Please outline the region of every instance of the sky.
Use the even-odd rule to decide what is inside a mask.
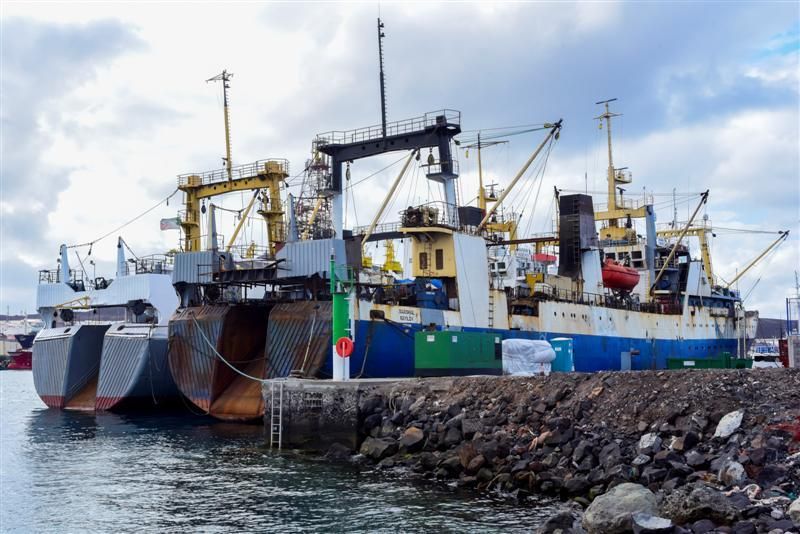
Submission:
[[[521,227],[527,234],[551,230],[553,186],[569,191],[605,191],[605,130],[597,129],[598,101],[614,97],[614,163],[633,172],[628,198],[653,194],[660,223],[688,218],[700,191],[710,190],[709,201],[701,212],[716,229],[711,251],[716,275],[729,280],[777,236],[729,230],[791,231],[789,240],[739,281],[746,307],[769,317],[783,317],[785,297],[794,293],[794,271],[800,269],[800,10],[796,2],[311,3],[181,3],[177,2],[57,3],[7,1],[0,4],[0,127],[0,313],[34,312],[38,270],[55,268],[59,245],[93,241],[147,210],[175,191],[177,174],[219,168],[224,150],[220,86],[204,81],[225,69],[235,74],[231,83],[232,158],[235,164],[273,157],[289,159],[293,177],[303,170],[315,134],[377,124],[380,120],[375,18],[385,20],[388,120],[401,120],[444,108],[459,110],[465,139],[479,130],[564,120],[561,138],[522,180],[509,205],[522,214]],[[72,249],[71,262],[94,260],[97,275],[112,277],[116,235],[121,235],[138,256],[177,247],[178,231],[159,231],[159,219],[176,216],[182,202],[178,194],[143,217],[87,249]],[[534,131],[484,151],[483,166],[488,181],[507,184],[544,135]],[[368,224],[398,170],[397,164],[354,187],[348,196],[347,225]],[[393,221],[404,204],[438,195],[414,168],[405,179],[384,219]],[[477,195],[476,156],[460,149],[459,196],[465,202]],[[400,159],[400,153],[353,163],[353,183]],[[217,203],[238,210],[249,198],[236,193]],[[264,227],[256,221],[245,226],[244,239],[260,239]],[[223,212],[217,225],[221,234],[229,235],[235,221]]]

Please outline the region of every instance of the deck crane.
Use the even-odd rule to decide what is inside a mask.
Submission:
[[[185,195],[185,209],[180,215],[180,223],[184,233],[184,252],[202,251],[200,222],[201,200],[236,191],[256,191],[226,248],[230,250],[257,197],[260,199],[259,213],[267,222],[270,253],[274,254],[279,246],[285,241],[283,217],[284,212],[280,194],[280,185],[288,178],[289,165],[286,159],[270,159],[237,166],[232,166],[228,98],[229,81],[233,75],[225,70],[220,74],[206,81],[223,81],[224,115],[226,149],[225,168],[207,172],[178,175],[178,187]],[[259,194],[257,190],[266,190],[267,194]]]
[[[712,286],[716,286],[712,268],[712,262],[707,235],[712,232],[711,226],[703,226],[701,227],[691,227],[686,230],[685,236],[690,236],[698,238],[703,266],[706,273]],[[657,230],[657,236],[664,238],[677,238],[683,230],[679,228],[673,228],[671,229]]]
[[[755,258],[740,272],[729,282],[726,284],[725,288],[728,289],[731,287],[745,274],[771,251],[785,240],[788,238],[789,232],[788,230],[784,231],[779,231],[779,237],[775,240],[762,252]]]
[[[484,212],[486,211],[488,204],[497,202],[498,196],[494,188],[494,184],[489,184],[489,192],[484,184],[482,164],[482,150],[490,147],[508,143],[510,141],[504,140],[492,140],[486,141],[481,139],[481,132],[478,132],[477,139],[474,143],[463,145],[459,148],[465,149],[467,154],[470,149],[475,149],[477,153],[478,179],[479,179],[478,192],[478,207]],[[486,224],[486,228],[489,232],[494,233],[508,234],[508,240],[514,240],[517,238],[517,231],[518,227],[516,218],[512,217],[507,220],[503,219],[499,221],[494,216],[491,221]],[[518,247],[513,243],[509,248],[513,251]]]

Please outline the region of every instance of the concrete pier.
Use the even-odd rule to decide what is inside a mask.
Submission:
[[[353,449],[357,449],[359,444],[359,410],[360,400],[376,389],[387,387],[414,379],[362,379],[343,381],[299,379],[287,378],[265,382],[262,389],[265,405],[265,424],[269,432],[273,415],[280,409],[282,426],[281,447],[286,448],[294,448],[325,451],[332,443],[339,443]],[[272,401],[273,397],[277,406],[273,410]],[[280,390],[282,384],[282,401]]]

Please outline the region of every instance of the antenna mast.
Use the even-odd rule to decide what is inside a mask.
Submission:
[[[621,115],[616,113],[610,112],[609,103],[616,101],[617,97],[603,101],[596,102],[596,105],[605,105],[605,112],[601,115],[594,118],[601,120],[605,119],[606,123],[607,137],[608,161],[608,212],[617,209],[616,191],[615,170],[613,164],[612,149],[611,118]]]
[[[228,97],[229,82],[233,75],[233,73],[229,73],[224,69],[222,73],[207,80],[207,82],[218,81],[223,81],[224,120],[226,147],[226,152],[225,163],[229,182],[232,180],[232,165],[231,152],[230,129]]]
[[[384,28],[384,24],[379,17],[377,20],[378,39],[379,51],[379,67],[381,102],[382,130],[382,137],[386,139],[387,121],[386,104],[385,83],[384,62],[382,45],[382,41],[385,36],[385,34],[382,29]]]

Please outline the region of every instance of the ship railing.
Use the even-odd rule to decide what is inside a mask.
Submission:
[[[42,284],[66,283],[74,288],[77,286],[84,288],[91,282],[88,279],[84,280],[84,272],[81,270],[69,269],[69,280],[62,280],[61,271],[60,269],[56,269],[52,270],[39,270],[39,283]]]
[[[250,163],[233,166],[231,170],[231,179],[241,179],[252,178],[267,172],[280,172],[287,175],[289,174],[289,162],[285,159],[263,159]],[[215,170],[197,173],[191,173],[183,174],[178,176],[178,186],[196,186],[205,185],[227,181],[229,177],[227,167]]]
[[[422,116],[387,123],[385,136],[389,137],[417,132],[439,125],[460,125],[461,112],[456,110],[445,109],[426,113]],[[384,137],[383,126],[379,124],[347,131],[334,131],[318,134],[315,141],[317,147],[323,147],[327,145],[335,145],[357,143],[380,139]]]
[[[629,198],[617,199],[615,209],[620,210],[636,210],[648,205],[652,205],[654,202],[652,195],[645,195],[645,198]],[[594,205],[594,212],[603,212],[608,211],[609,203],[598,203]]]
[[[371,234],[393,233],[399,232],[403,225],[399,222],[389,222],[376,225]],[[354,227],[352,231],[354,236],[362,236],[366,234],[369,229],[369,225],[360,226]]]
[[[435,201],[415,206],[411,206],[400,212],[401,220],[401,224],[405,227],[446,227],[452,229],[459,229],[457,214],[457,206],[443,201]]]
[[[128,275],[132,271],[136,274],[167,274],[172,272],[174,267],[174,256],[170,254],[154,254],[135,259],[130,265],[134,267],[132,269],[128,266]]]
[[[261,245],[252,244],[248,245],[243,244],[241,245],[235,245],[230,248],[229,252],[233,253],[236,262],[241,261],[248,261],[252,260],[257,261],[262,260],[268,257],[270,253],[269,247]]]
[[[445,174],[442,167],[442,163],[440,160],[436,160],[432,163],[429,164],[427,163],[420,166],[425,170],[426,176],[435,176]],[[460,175],[459,169],[459,165],[458,160],[452,159],[449,174],[456,176]]]
[[[663,268],[666,263],[666,258],[656,258],[654,264],[656,270]],[[675,257],[669,262],[668,267],[673,268],[677,268],[679,264],[677,257]]]
[[[687,221],[678,221],[676,222],[658,223],[656,226],[657,231],[669,231],[680,232],[687,226]],[[694,223],[689,229],[695,231],[704,229],[711,233],[713,226],[711,220],[705,219],[698,223]]]
[[[680,304],[676,299],[668,300],[665,299],[654,302],[641,302],[633,300],[619,298],[613,295],[602,294],[574,291],[562,288],[553,288],[546,293],[549,300],[560,301],[599,307],[632,311],[655,313],[669,315],[680,314],[682,311]]]

